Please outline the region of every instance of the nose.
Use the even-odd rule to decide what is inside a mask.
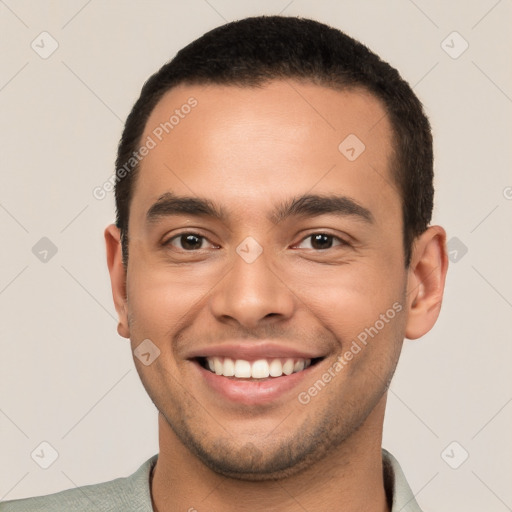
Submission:
[[[268,255],[264,251],[255,261],[249,262],[235,253],[233,265],[222,280],[215,288],[210,298],[210,305],[211,311],[218,321],[225,323],[237,323],[247,329],[254,329],[268,322],[284,321],[291,317],[296,306],[297,298],[281,277],[278,270],[271,267]]]

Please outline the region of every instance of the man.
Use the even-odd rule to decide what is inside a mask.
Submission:
[[[281,17],[260,17],[227,24],[194,41],[147,81],[126,122],[116,164],[117,223],[105,229],[108,264],[121,335],[131,340],[135,364],[146,390],[159,411],[159,452],[130,477],[47,496],[3,503],[1,511],[35,510],[244,511],[420,511],[397,461],[381,447],[386,395],[405,338],[419,338],[431,329],[439,315],[447,266],[444,229],[429,225],[433,203],[431,131],[419,101],[396,71],[359,43],[339,31],[310,20]]]

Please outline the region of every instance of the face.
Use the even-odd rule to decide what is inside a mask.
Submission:
[[[222,474],[244,479],[262,479],[296,472],[351,443],[356,431],[381,424],[385,391],[397,363],[406,328],[408,272],[404,265],[401,200],[390,172],[392,137],[390,125],[378,100],[363,91],[337,91],[311,84],[277,81],[260,88],[225,86],[181,86],[167,93],[153,111],[142,140],[152,139],[156,144],[142,161],[130,209],[126,302],[121,308],[121,334],[130,337],[133,349],[148,338],[160,353],[148,366],[134,359],[144,386],[177,439],[207,466]],[[178,108],[179,120],[163,131],[162,126]]]

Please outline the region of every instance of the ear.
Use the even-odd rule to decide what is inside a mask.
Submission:
[[[120,335],[126,338],[129,338],[128,316],[127,311],[126,282],[126,271],[122,259],[122,251],[120,231],[113,223],[106,228],[104,234],[106,243],[107,261],[111,282],[114,304],[119,317],[119,321],[117,330]]]
[[[415,339],[424,335],[433,327],[439,316],[443,295],[448,262],[446,247],[446,232],[441,226],[431,226],[416,239],[412,253],[408,276],[407,296],[408,314],[405,336],[410,339]]]

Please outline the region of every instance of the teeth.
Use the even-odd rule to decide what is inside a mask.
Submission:
[[[262,359],[251,362],[246,360],[216,357],[206,357],[207,366],[213,373],[227,377],[262,379],[270,377],[280,377],[283,375],[290,375],[302,371],[311,365],[311,359]]]
[[[221,359],[217,357],[215,357],[213,358],[214,368],[214,372],[218,375],[223,375],[223,364]]]
[[[282,364],[280,360],[278,359],[273,359],[270,364],[269,371],[270,376],[275,377],[280,377],[282,374]]]
[[[251,376],[251,364],[249,361],[241,360],[236,360],[234,366],[234,376],[238,378],[250,378]]]
[[[235,375],[235,364],[232,359],[228,358],[224,359],[223,371],[223,375],[227,377],[231,377]]]
[[[269,363],[265,360],[258,360],[252,363],[251,372],[251,377],[257,379],[265,378],[269,377]]]
[[[305,366],[305,361],[303,360],[297,360],[294,365],[293,372],[295,373],[303,370]]]
[[[293,373],[294,367],[294,361],[291,359],[287,359],[285,363],[283,365],[283,372],[285,375],[289,375]]]

